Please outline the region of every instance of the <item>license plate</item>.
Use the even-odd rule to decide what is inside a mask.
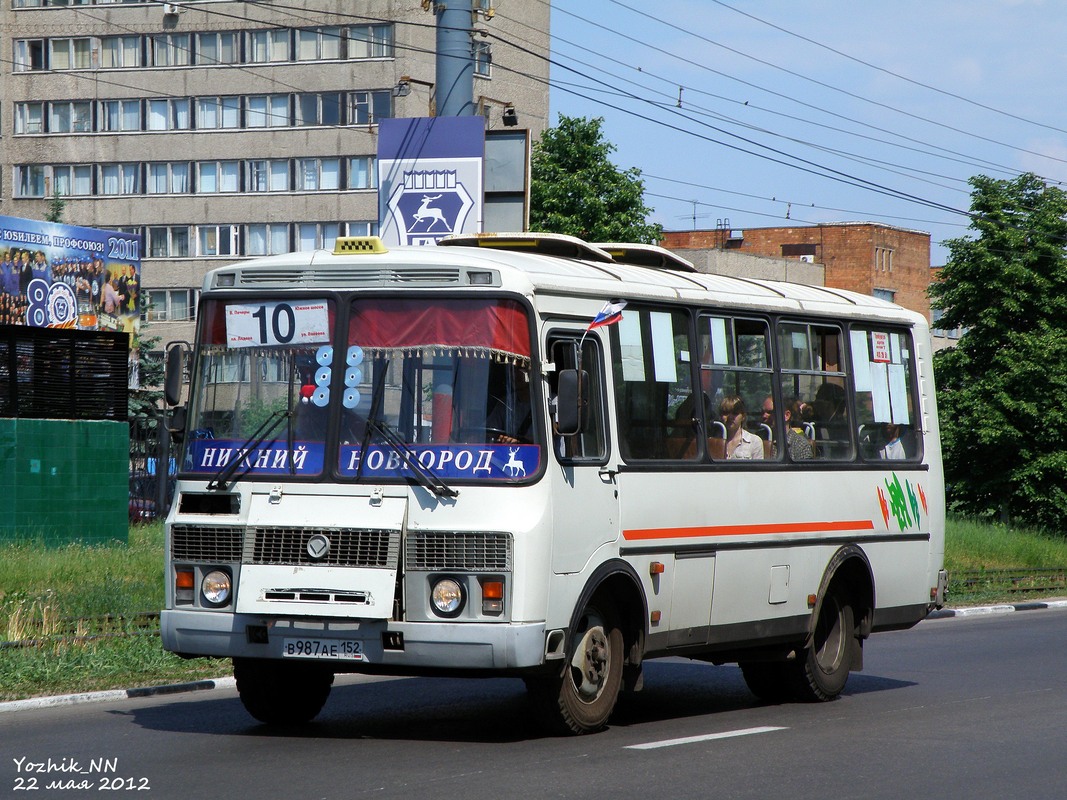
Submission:
[[[341,660],[364,660],[361,640],[325,640],[310,638],[284,638],[282,648],[283,657],[328,659]]]

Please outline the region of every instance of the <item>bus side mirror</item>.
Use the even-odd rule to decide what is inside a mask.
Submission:
[[[584,426],[585,410],[588,404],[589,373],[585,371],[580,372],[575,369],[566,369],[559,372],[556,414],[556,433],[562,436],[574,435],[580,432]]]
[[[184,360],[184,349],[179,345],[173,345],[167,352],[165,368],[164,392],[167,405],[172,407],[180,404],[183,382]]]

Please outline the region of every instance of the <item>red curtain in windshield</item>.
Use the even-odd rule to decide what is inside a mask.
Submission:
[[[487,351],[498,357],[529,359],[531,352],[528,318],[524,309],[518,302],[509,300],[458,299],[450,301],[369,299],[354,301],[349,324],[348,343],[372,352],[383,349],[397,349],[409,352],[439,349],[460,350],[465,349]]]

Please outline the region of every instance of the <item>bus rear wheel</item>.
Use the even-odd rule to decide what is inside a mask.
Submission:
[[[272,725],[295,725],[309,722],[319,713],[328,698],[333,682],[333,673],[315,665],[254,659],[235,658],[233,662],[235,679],[242,704],[251,716],[262,723]]]
[[[622,684],[624,640],[614,607],[607,601],[597,602],[595,598],[582,612],[572,633],[566,668],[552,677],[527,679],[527,686],[543,720],[552,731],[567,734],[583,734],[598,731],[606,725],[616,704]]]
[[[761,661],[759,662],[743,662],[739,664],[745,683],[753,694],[761,700],[774,704],[780,704],[792,700],[794,695],[793,687],[792,664],[786,661]]]

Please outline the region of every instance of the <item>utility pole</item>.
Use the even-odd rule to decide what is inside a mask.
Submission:
[[[473,85],[474,69],[472,11],[470,0],[446,0],[442,2],[433,2],[433,10],[436,16],[436,80],[437,116],[472,116],[476,114],[473,96]]]

